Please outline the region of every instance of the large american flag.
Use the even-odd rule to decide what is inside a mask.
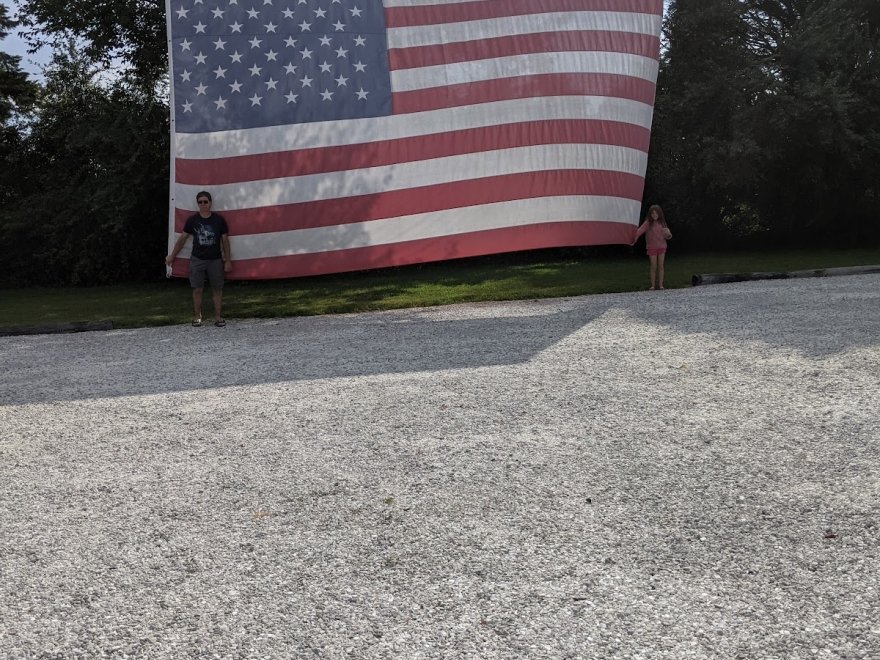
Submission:
[[[169,245],[196,208],[195,194],[204,188],[213,194],[215,207],[229,222],[235,279],[265,279],[348,271],[537,248],[631,242],[639,216],[656,85],[663,0],[166,0],[172,83],[172,170]],[[174,264],[174,275],[186,274],[188,251]]]

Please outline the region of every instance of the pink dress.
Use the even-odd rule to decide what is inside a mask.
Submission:
[[[646,234],[646,239],[647,255],[654,256],[666,253],[667,249],[667,241],[664,235],[664,225],[659,221],[653,221],[647,220],[640,225],[636,233],[633,243],[634,244],[642,234]]]

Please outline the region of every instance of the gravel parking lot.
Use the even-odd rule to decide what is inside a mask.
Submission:
[[[863,276],[745,283],[692,289],[276,320],[231,321],[224,329],[179,327],[0,338],[0,658],[878,658],[880,644],[880,275]]]

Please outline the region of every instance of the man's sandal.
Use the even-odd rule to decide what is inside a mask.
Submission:
[[[214,324],[217,327],[224,327],[226,326],[226,322],[223,318],[216,320]]]
[[[201,327],[202,325],[202,320],[203,319],[199,318],[198,319],[194,319],[192,322],[192,327]]]

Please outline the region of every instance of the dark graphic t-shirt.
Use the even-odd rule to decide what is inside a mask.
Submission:
[[[228,227],[224,218],[213,212],[208,218],[204,218],[197,214],[192,215],[186,222],[183,231],[193,236],[192,256],[205,260],[217,259],[221,258],[221,236],[228,233]]]

